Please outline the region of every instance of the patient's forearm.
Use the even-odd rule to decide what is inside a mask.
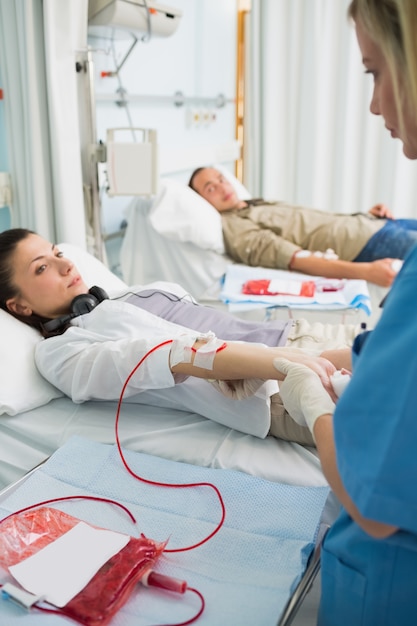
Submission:
[[[325,259],[311,255],[306,257],[295,255],[292,259],[288,269],[312,275],[334,278],[356,279],[369,281],[382,286],[387,287],[391,285],[394,279],[396,274],[392,267],[392,259],[381,259],[371,262],[354,262],[339,260]]]
[[[275,369],[272,362],[274,357],[287,355],[288,348],[269,348],[249,343],[226,342],[227,344],[226,348],[217,352],[214,357],[212,370],[194,366],[195,353],[192,354],[192,363],[180,363],[171,368],[173,373],[183,374],[203,378],[227,380],[236,380],[248,378],[278,379],[283,380],[283,375]],[[199,341],[194,346],[196,350],[204,345],[205,342]]]
[[[313,256],[304,257],[295,255],[290,264],[290,269],[296,271],[302,272],[313,275],[324,276],[331,278],[365,279],[366,269],[367,264],[344,261],[337,259],[326,259]]]
[[[273,358],[278,357],[283,357],[289,360],[304,364],[317,373],[325,388],[332,394],[333,392],[330,381],[330,376],[335,372],[336,368],[331,362],[318,356],[313,356],[304,350],[291,347],[271,348],[249,343],[227,342],[227,347],[217,352],[214,357],[212,370],[194,366],[194,352],[191,363],[179,363],[171,368],[173,373],[209,379],[230,380],[238,380],[246,378],[254,378],[283,380],[283,375],[277,371],[273,364]],[[194,346],[197,350],[205,342],[198,341]]]

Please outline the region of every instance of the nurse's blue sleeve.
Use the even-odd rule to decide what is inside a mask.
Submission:
[[[417,533],[417,293],[417,246],[410,253],[387,298],[380,321],[367,340],[356,363],[351,381],[337,405],[334,417],[335,442],[338,468],[346,490],[362,514],[366,517],[397,526]]]

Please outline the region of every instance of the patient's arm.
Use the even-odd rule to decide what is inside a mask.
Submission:
[[[277,348],[272,348],[255,344],[239,342],[228,342],[226,348],[217,352],[214,358],[212,370],[194,366],[194,352],[191,363],[179,363],[171,368],[173,373],[207,379],[228,380],[238,380],[250,378],[283,380],[284,376],[273,366],[273,358],[282,357],[305,365],[317,373],[323,385],[335,401],[336,397],[329,377],[338,369],[327,359],[309,354],[303,350],[291,347]],[[194,346],[196,350],[204,345],[205,341],[197,341]]]
[[[324,276],[328,278],[334,278],[359,279],[368,281],[384,287],[390,287],[396,275],[396,271],[392,267],[392,262],[394,259],[389,258],[377,260],[372,262],[353,262],[316,257],[312,255],[306,257],[294,255],[290,264],[289,269],[295,271],[318,276]]]
[[[347,369],[346,370],[352,371],[352,353],[350,348],[341,348],[343,349],[327,350],[320,354],[321,357],[331,362],[337,370]]]

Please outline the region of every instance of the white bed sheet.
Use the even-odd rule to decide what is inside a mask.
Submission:
[[[315,451],[296,444],[269,437],[262,439],[231,429],[193,413],[142,405],[123,404],[121,412],[119,430],[122,445],[129,449],[147,453],[169,459],[214,468],[229,468],[255,475],[269,480],[293,485],[316,486],[326,485]],[[115,443],[115,432],[116,402],[88,402],[77,405],[67,398],[63,397],[53,400],[42,407],[13,416],[3,415],[0,419],[1,454],[0,459],[0,486],[4,487],[18,479],[35,466],[43,461],[69,439],[73,435],[79,435],[103,443]]]
[[[153,200],[139,197],[131,201],[126,211],[127,226],[121,248],[120,262],[124,281],[130,285],[145,284],[161,280],[180,284],[185,290],[198,300],[203,298],[207,290],[216,287],[220,287],[220,280],[231,262],[230,258],[213,250],[204,249],[188,241],[176,241],[161,234],[155,230],[150,220],[150,213]]]

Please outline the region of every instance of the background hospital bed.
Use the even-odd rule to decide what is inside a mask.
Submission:
[[[117,402],[88,402],[78,405],[62,395],[39,376],[34,368],[33,359],[34,344],[39,338],[34,339],[33,331],[1,310],[0,323],[2,327],[1,367],[4,382],[0,423],[1,454],[0,459],[0,486],[4,487],[22,479],[27,472],[44,461],[76,435],[101,443],[114,444]],[[146,453],[158,457],[204,467],[235,470],[264,479],[270,482],[298,486],[327,488],[315,450],[269,437],[262,439],[234,430],[194,413],[158,407],[125,403],[122,407],[119,431],[122,445],[130,450]],[[89,285],[98,284],[108,291],[126,289],[126,285],[95,258],[78,248],[64,244],[59,248],[74,261]],[[317,563],[308,573],[307,581],[311,581],[316,572]]]
[[[221,296],[222,280],[228,267],[234,262],[225,254],[220,214],[206,201],[185,184],[169,178],[161,179],[159,192],[154,198],[134,197],[125,210],[127,225],[120,253],[120,263],[122,278],[129,284],[143,284],[157,280],[163,280],[178,283],[200,302],[222,307]],[[380,315],[379,304],[387,290],[368,283],[365,287],[370,298],[371,316],[355,306],[340,310],[320,310],[316,307],[298,309],[294,307],[288,308],[281,306],[272,310],[274,318],[303,317],[309,319],[338,323],[346,321],[354,323],[365,322],[368,327],[373,327]],[[247,198],[251,195],[230,172],[220,165],[215,165],[236,185],[240,198]],[[239,316],[261,319],[265,316],[265,309],[238,311]]]

